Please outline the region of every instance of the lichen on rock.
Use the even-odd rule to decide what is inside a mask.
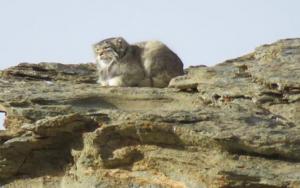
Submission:
[[[300,39],[287,39],[259,47],[253,52],[244,56],[226,61],[213,67],[199,66],[187,68],[185,75],[173,79],[168,88],[148,88],[100,87],[97,83],[96,68],[92,63],[67,65],[55,63],[30,64],[26,63],[0,71],[0,111],[6,112],[5,131],[0,131],[0,185],[7,187],[164,187],[278,187],[300,187]]]

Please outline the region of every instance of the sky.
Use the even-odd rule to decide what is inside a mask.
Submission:
[[[21,62],[36,63],[40,62],[85,63],[94,61],[91,45],[106,38],[117,36],[122,36],[130,43],[148,40],[160,40],[169,46],[182,60],[185,66],[205,64],[210,66],[222,62],[227,59],[234,58],[253,51],[255,47],[267,43],[274,42],[278,39],[300,37],[300,21],[299,0],[216,0],[154,0],[148,1],[132,0],[23,0],[0,0],[0,70],[16,65]]]

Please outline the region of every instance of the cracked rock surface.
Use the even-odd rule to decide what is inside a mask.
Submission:
[[[282,188],[286,187],[295,188],[300,187],[300,39],[284,39],[271,44],[258,47],[254,52],[238,58],[230,60],[212,67],[199,66],[187,68],[186,75],[172,79],[168,88],[135,88],[101,87],[96,84],[96,71],[93,63],[68,65],[56,63],[45,63],[35,64],[23,63],[0,72],[0,111],[6,112],[5,131],[0,131],[0,186],[11,188],[20,187],[74,188],[89,187],[131,187],[159,188],[163,187],[186,188],[251,187]]]

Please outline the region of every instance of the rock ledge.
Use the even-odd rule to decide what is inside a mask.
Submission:
[[[57,63],[45,63],[35,64],[23,63],[0,72],[0,111],[6,112],[5,131],[0,131],[0,186],[9,187],[47,187],[51,188],[70,187],[166,187],[184,188],[215,187],[266,187],[271,188],[300,187],[300,39],[287,39],[259,47],[254,52],[238,58],[226,61],[213,67],[199,66],[188,68],[186,75],[174,78],[171,82],[169,88],[123,88],[101,87],[96,84],[96,72],[93,64],[66,65]]]

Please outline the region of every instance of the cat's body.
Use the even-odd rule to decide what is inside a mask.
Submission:
[[[98,82],[103,86],[126,86],[149,87],[164,87],[168,86],[169,82],[172,78],[183,74],[183,65],[178,56],[165,45],[158,41],[151,41],[138,43],[130,46],[123,38],[119,37],[120,38],[112,38],[101,41],[94,45],[94,49],[99,77]]]

